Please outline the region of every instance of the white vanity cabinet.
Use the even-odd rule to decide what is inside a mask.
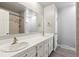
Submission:
[[[25,50],[15,55],[14,57],[36,57],[36,47],[32,47],[30,48]]]
[[[43,40],[34,45],[29,48],[26,49],[19,53],[14,56],[15,57],[48,57],[53,50],[54,50],[53,41],[53,36],[52,36],[48,38],[44,38],[40,40]]]
[[[48,40],[46,40],[37,45],[37,57],[47,57],[48,55]]]

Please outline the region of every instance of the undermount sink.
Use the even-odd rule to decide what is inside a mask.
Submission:
[[[21,43],[17,43],[12,45],[2,47],[0,50],[4,52],[13,52],[18,51],[28,46],[28,43],[26,42],[19,42]]]

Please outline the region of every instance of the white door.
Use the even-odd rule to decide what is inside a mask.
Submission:
[[[0,10],[0,36],[7,35],[5,34],[9,33],[9,12],[5,10],[1,9]]]

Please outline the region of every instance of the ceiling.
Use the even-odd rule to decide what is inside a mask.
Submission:
[[[39,2],[42,7],[45,7],[52,4],[55,4],[57,8],[62,8],[68,6],[74,5],[76,3],[72,2]]]
[[[17,2],[0,2],[0,7],[4,8],[5,9],[10,10],[16,12],[21,12],[25,10],[25,7]]]
[[[25,7],[17,2],[0,2],[0,7],[11,10],[12,11],[17,12],[21,12],[25,10]],[[45,7],[52,4],[55,4],[57,8],[60,8],[73,5],[76,3],[72,2],[37,2],[43,7]]]

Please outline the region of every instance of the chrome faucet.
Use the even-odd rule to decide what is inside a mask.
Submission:
[[[17,38],[15,36],[12,44],[12,45],[17,43]]]

